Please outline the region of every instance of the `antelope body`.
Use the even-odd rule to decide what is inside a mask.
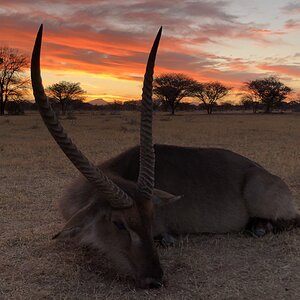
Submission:
[[[254,162],[229,150],[192,148],[163,145],[152,145],[152,86],[154,63],[161,33],[161,28],[155,40],[149,56],[144,79],[142,102],[140,145],[126,151],[97,167],[90,162],[76,147],[68,137],[50,106],[42,85],[40,74],[40,52],[42,37],[42,25],[33,50],[31,72],[34,95],[43,119],[51,134],[67,156],[84,176],[75,181],[66,192],[64,197],[58,203],[63,216],[67,222],[61,231],[54,237],[77,237],[81,242],[91,244],[109,254],[114,261],[129,271],[139,287],[146,288],[161,287],[163,283],[163,273],[153,239],[154,236],[160,236],[162,241],[170,244],[171,234],[176,234],[210,232],[215,233],[240,231],[248,228],[256,235],[261,236],[282,224],[292,227],[300,224],[300,218],[292,200],[290,191],[284,182]]]
[[[271,220],[296,220],[298,215],[288,187],[280,178],[271,174],[258,164],[236,153],[222,149],[182,147],[167,145],[154,145],[156,158],[155,171],[155,180],[154,201],[156,205],[153,223],[153,236],[163,236],[167,234],[204,233],[215,233],[238,232],[244,230],[252,218]],[[99,166],[107,174],[124,181],[124,187],[126,191],[126,182],[129,188],[126,192],[131,195],[130,187],[137,181],[139,170],[139,147],[137,146],[122,153]],[[89,203],[94,197],[101,203],[101,194],[85,178],[80,178],[70,186],[60,201],[60,209],[66,221],[77,211]],[[175,197],[167,192],[183,196]],[[159,205],[166,201],[166,205]]]

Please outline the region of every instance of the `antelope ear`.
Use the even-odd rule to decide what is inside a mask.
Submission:
[[[182,198],[183,195],[176,196],[167,192],[158,189],[154,189],[153,191],[152,200],[155,206],[162,206],[176,201]]]
[[[75,237],[81,231],[83,227],[93,219],[96,215],[98,211],[98,206],[99,206],[97,202],[91,202],[81,209],[74,215],[70,218],[61,231],[52,237],[52,239],[61,238],[68,238]]]

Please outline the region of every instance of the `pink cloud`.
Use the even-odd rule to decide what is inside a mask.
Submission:
[[[232,70],[240,71],[244,71],[245,72],[249,70],[250,65],[249,61],[243,61],[242,59],[238,58],[237,58],[229,61],[226,65],[228,67]]]
[[[288,30],[296,30],[300,28],[300,20],[289,19],[291,20],[287,20],[285,24],[285,28]]]
[[[274,65],[262,64],[258,64],[257,67],[258,68],[265,71],[268,71],[280,74],[285,74],[294,77],[300,77],[300,67],[295,66],[291,65]]]

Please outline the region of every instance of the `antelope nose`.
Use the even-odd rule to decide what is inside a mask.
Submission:
[[[154,289],[161,288],[163,285],[160,281],[154,280],[149,284],[149,288],[152,289]]]
[[[145,283],[147,288],[153,289],[156,288],[154,289],[161,288],[163,286],[163,282],[162,284],[161,280],[149,277],[145,279]]]

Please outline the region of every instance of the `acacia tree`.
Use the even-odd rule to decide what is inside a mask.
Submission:
[[[246,82],[245,85],[249,92],[256,98],[265,105],[265,112],[270,113],[275,106],[283,102],[283,101],[292,91],[292,89],[281,82],[275,76],[271,76],[260,80],[259,79],[251,81]]]
[[[174,115],[176,108],[180,102],[184,97],[188,97],[192,96],[194,87],[197,83],[196,81],[185,75],[180,73],[165,73],[167,74],[162,74],[154,79],[153,86],[153,93],[163,102],[170,106],[172,115]]]
[[[0,115],[4,115],[5,107],[6,103],[11,100],[18,100],[26,93],[29,86],[29,79],[23,74],[28,66],[28,57],[24,54],[20,53],[17,49],[6,47],[0,47]]]
[[[215,81],[216,82],[202,83],[198,83],[193,92],[193,96],[197,98],[202,101],[206,109],[208,114],[212,114],[213,108],[213,107],[217,102],[220,99],[227,95],[231,88],[225,86],[219,82]]]
[[[255,99],[249,94],[244,94],[241,100],[241,104],[243,105],[245,109],[252,109],[254,114],[255,113],[256,113],[259,106],[259,101],[258,101]]]
[[[86,92],[80,87],[80,83],[79,82],[75,83],[71,82],[62,81],[49,86],[46,89],[49,99],[59,102],[61,106],[62,115],[65,115],[67,108],[67,107],[71,102],[78,101],[82,102],[84,99],[84,95]]]

